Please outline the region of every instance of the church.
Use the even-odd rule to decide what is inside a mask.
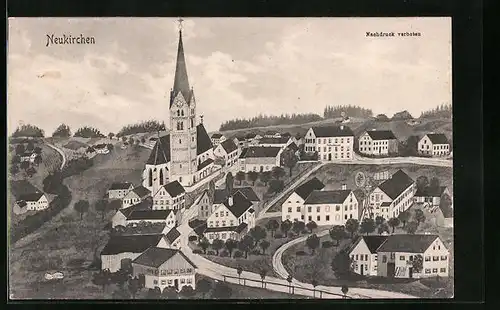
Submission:
[[[147,161],[143,173],[143,186],[150,190],[153,196],[161,187],[170,182],[177,181],[185,187],[189,187],[210,175],[214,168],[213,144],[203,124],[202,117],[199,123],[197,122],[196,103],[193,89],[189,84],[182,38],[182,30],[179,28],[179,38],[177,56],[173,88],[171,89],[169,106],[170,116],[169,122],[171,131],[166,135],[160,136],[155,144]]]

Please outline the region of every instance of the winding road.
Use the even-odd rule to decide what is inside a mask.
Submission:
[[[61,162],[60,171],[65,166],[66,162],[66,156],[62,150],[56,146],[45,141],[45,144],[59,153],[62,157],[62,164]]]

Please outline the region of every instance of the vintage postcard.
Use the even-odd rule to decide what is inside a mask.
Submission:
[[[12,300],[37,299],[360,299],[453,298],[454,290],[452,94],[451,71],[451,18],[9,18],[8,23],[8,176],[9,295]]]

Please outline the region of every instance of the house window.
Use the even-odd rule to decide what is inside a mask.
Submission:
[[[312,221],[312,216],[308,216],[308,221]]]
[[[375,253],[374,257],[374,261],[377,261],[377,255]]]
[[[188,278],[187,281],[188,284],[191,284],[192,283],[192,279]]]
[[[348,218],[347,213],[344,217],[346,221]]]
[[[369,255],[365,254],[365,261],[368,261],[368,256]]]
[[[344,210],[347,211],[348,210],[348,206],[346,204]]]
[[[383,263],[386,263],[387,261],[387,256],[385,255],[383,255],[382,260]]]
[[[192,273],[192,268],[187,268],[186,271],[188,273]]]
[[[330,216],[328,215],[326,215],[326,221],[330,221]]]
[[[425,269],[425,274],[430,274],[431,273],[431,269],[427,269],[429,268]]]
[[[173,280],[172,282],[172,280],[168,280],[168,285],[172,285]]]
[[[444,261],[442,260],[447,260],[447,256],[441,256],[441,260]]]
[[[327,213],[328,212],[330,211],[330,206],[326,206],[325,208]]]
[[[304,215],[301,215],[301,220],[304,220]]]
[[[166,275],[166,271],[165,270],[161,270],[161,275]]]
[[[308,207],[308,212],[312,212],[312,207]]]
[[[297,212],[300,212],[300,207],[298,207],[296,208]]]
[[[340,207],[338,204],[336,207],[336,211],[340,211]]]
[[[320,210],[320,208],[319,205],[316,209],[316,213],[317,211],[319,214]]]
[[[180,281],[181,284],[185,284],[185,279],[183,278],[181,278]]]
[[[368,269],[368,265],[367,264],[365,265],[364,266],[365,271],[369,270]]]
[[[158,280],[153,280],[153,284],[157,285],[158,284]]]
[[[168,271],[167,269],[167,274],[170,275],[172,274],[172,270],[170,268]]]
[[[317,216],[317,221],[320,221],[320,216]]]
[[[290,213],[292,212],[292,208],[290,206],[288,209],[289,214]]]
[[[355,259],[358,260],[358,254],[356,254]]]
[[[439,256],[433,256],[433,261],[439,261]]]
[[[363,261],[363,255],[360,255],[360,261]]]
[[[446,268],[440,268],[440,272],[443,273],[447,272],[446,271]]]
[[[432,273],[438,273],[438,268],[433,268]]]
[[[166,285],[166,280],[161,280],[161,285]]]

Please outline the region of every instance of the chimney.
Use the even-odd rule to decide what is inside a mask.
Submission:
[[[342,190],[347,190],[347,188],[346,184],[342,184],[342,188],[341,186]]]
[[[229,196],[228,199],[228,204],[231,208],[233,205],[233,196]]]

